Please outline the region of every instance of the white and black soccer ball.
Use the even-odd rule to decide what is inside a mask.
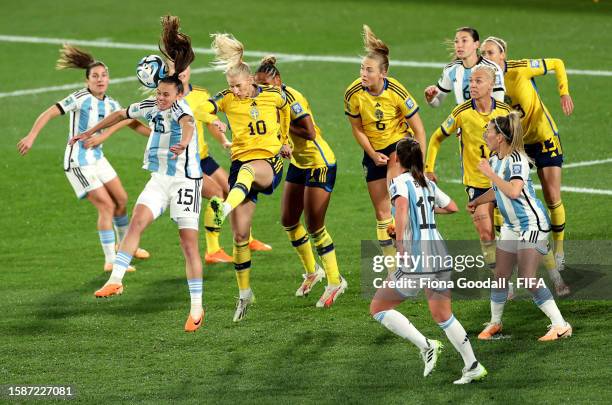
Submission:
[[[157,88],[158,82],[168,75],[168,69],[162,58],[157,55],[153,54],[142,58],[137,64],[136,73],[137,77],[141,84],[148,88]]]

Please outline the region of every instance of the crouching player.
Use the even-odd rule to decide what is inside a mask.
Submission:
[[[513,112],[507,116],[497,117],[490,121],[484,136],[488,148],[497,154],[491,158],[490,163],[483,159],[479,164],[479,170],[493,182],[493,188],[467,205],[472,212],[480,204],[496,201],[504,220],[496,252],[497,257],[495,273],[497,280],[507,279],[511,276],[514,265],[518,265],[519,278],[534,279],[542,257],[548,253],[548,237],[551,230],[551,223],[543,204],[536,196],[529,175],[529,159],[525,153],[523,145],[523,133],[519,113]],[[529,289],[537,306],[544,312],[551,322],[548,332],[538,340],[549,341],[572,336],[572,327],[563,318],[550,291],[543,283],[534,282]],[[491,289],[491,320],[479,335],[479,339],[487,340],[502,330],[501,320],[508,293],[507,288]]]
[[[423,160],[419,142],[406,137],[398,142],[396,156],[403,173],[394,179],[390,186],[390,196],[395,209],[396,238],[397,250],[400,255],[445,255],[446,250],[444,242],[436,227],[435,214],[449,214],[457,211],[457,205],[430,180],[425,178]],[[417,295],[420,286],[432,281],[441,282],[450,281],[451,268],[437,268],[434,261],[433,266],[421,265],[432,261],[426,260],[415,266],[398,266],[397,270],[389,276],[387,285],[377,291],[370,305],[370,312],[373,317],[389,330],[416,345],[421,351],[421,355],[425,365],[423,375],[428,376],[433,370],[443,346],[440,341],[428,339],[402,314],[394,309],[409,297]],[[438,289],[424,288],[432,317],[444,331],[455,349],[460,353],[465,365],[460,379],[453,382],[457,384],[463,384],[482,379],[487,375],[487,371],[476,359],[466,332],[461,324],[452,314],[450,289],[446,288]],[[395,282],[395,288],[391,287],[390,282]]]
[[[127,118],[146,118],[152,131],[145,151],[143,168],[152,172],[151,178],[138,198],[127,233],[120,245],[110,278],[102,288],[95,292],[97,298],[116,296],[123,292],[122,279],[145,229],[170,206],[170,217],[178,224],[181,246],[186,262],[186,272],[191,298],[191,309],[185,325],[185,331],[192,332],[198,329],[203,323],[204,313],[202,305],[202,264],[198,248],[198,231],[201,200],[200,195],[202,174],[200,166],[193,114],[187,104],[182,98],[184,91],[183,85],[176,74],[161,79],[156,90],[156,98],[147,99],[131,105],[126,109],[115,112],[87,131],[72,139],[76,141],[89,138],[96,132]],[[183,45],[188,48],[188,52],[179,53],[174,63],[178,72],[183,71],[193,59],[193,52],[187,37],[185,35]]]

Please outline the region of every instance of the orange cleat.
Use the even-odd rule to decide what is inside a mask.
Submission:
[[[104,272],[112,272],[113,267],[113,263],[105,263],[104,268]],[[130,265],[127,269],[126,272],[130,272],[129,273],[137,271],[136,270],[136,268]]]
[[[194,332],[202,326],[204,322],[205,311],[203,310],[201,317],[197,321],[193,319],[193,318],[190,313],[189,315],[186,322],[184,328],[186,333],[187,332]]]
[[[206,253],[205,256],[205,260],[206,264],[225,263],[231,263],[233,260],[232,256],[228,255],[223,249],[219,249],[219,250],[213,253]]]
[[[271,246],[258,240],[254,239],[249,243],[249,249],[252,251],[268,251],[273,250]]]
[[[489,322],[484,324],[485,325],[485,329],[478,335],[478,339],[483,340],[491,340],[493,336],[501,332],[502,328],[502,324],[500,323],[493,323]]]
[[[123,287],[122,284],[107,284],[100,289],[95,292],[94,294],[96,298],[108,298],[115,295],[121,295],[123,291]]]
[[[137,248],[133,256],[134,258],[142,260],[145,260],[150,258],[150,253],[146,250],[141,248]],[[117,252],[119,248],[119,244],[115,244],[115,251]]]
[[[550,341],[557,340],[563,338],[567,338],[571,336],[573,331],[571,325],[566,322],[564,326],[560,326],[550,325],[547,333],[543,336],[538,339],[540,341]]]

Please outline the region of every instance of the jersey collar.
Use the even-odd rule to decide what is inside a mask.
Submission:
[[[384,78],[383,88],[379,94],[375,94],[371,93],[369,89],[366,87],[363,88],[367,91],[366,92],[372,96],[377,97],[381,95],[388,88],[389,82],[387,78]]]
[[[89,88],[90,87],[87,87],[87,91],[95,98],[97,98]],[[108,95],[104,94],[102,99],[101,99],[102,101],[106,100],[107,96]]]
[[[492,102],[491,111],[495,110],[496,106],[496,102],[495,98],[491,97]],[[472,97],[471,102],[472,109],[478,112],[475,101]]]

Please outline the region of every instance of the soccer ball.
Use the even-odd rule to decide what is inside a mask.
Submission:
[[[141,84],[148,88],[156,88],[159,81],[168,75],[168,68],[161,57],[153,54],[154,55],[149,55],[141,59],[138,63],[136,69],[136,75]]]

